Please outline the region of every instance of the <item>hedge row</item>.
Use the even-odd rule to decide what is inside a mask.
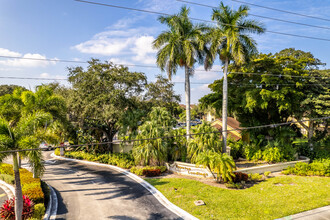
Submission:
[[[126,169],[128,169],[135,165],[132,155],[126,153],[98,154],[89,153],[81,151],[67,151],[69,152],[65,152],[65,157],[77,159],[90,161],[113,165]],[[55,151],[55,155],[59,155],[59,150]]]
[[[294,166],[296,167],[288,167],[286,170],[282,171],[282,173],[287,175],[292,174],[302,176],[323,176],[330,177],[330,159],[322,159],[320,160],[316,160],[309,164],[301,162],[298,163]]]

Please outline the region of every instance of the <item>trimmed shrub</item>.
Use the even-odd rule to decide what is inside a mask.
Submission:
[[[60,156],[60,148],[56,148],[54,152],[55,155]]]
[[[324,176],[329,177],[330,175],[330,159],[322,159],[320,160],[316,160],[309,164],[308,164],[301,162],[296,163],[295,167],[289,167],[283,171],[281,172],[286,175],[292,174],[302,176]]]
[[[145,169],[147,170],[143,170],[143,175],[147,177],[151,177],[158,176],[161,174],[161,170],[159,169]]]
[[[264,171],[264,176],[267,177],[272,173],[270,171],[266,171],[265,173]]]
[[[45,208],[44,204],[40,203],[38,205],[37,203],[34,207],[34,211],[32,217],[34,219],[43,219],[43,217],[45,213]]]
[[[135,165],[134,160],[131,154],[123,153],[103,154],[96,154],[88,153],[81,151],[73,151],[71,152],[65,152],[65,156],[69,158],[73,158],[82,160],[86,160],[90,161],[103,163],[118,166],[122,168],[126,169],[130,168]]]
[[[263,176],[257,173],[253,173],[248,175],[249,176],[249,180],[255,182],[263,180]]]
[[[0,174],[0,179],[9,184],[14,184],[15,180],[15,179],[12,175],[6,174]]]
[[[14,174],[13,170],[12,165],[8,164],[0,164],[0,173],[3,174],[14,175]]]
[[[141,176],[146,175],[143,173],[147,170],[156,170],[154,169],[160,170],[161,173],[165,172],[168,169],[164,166],[147,166],[145,167],[133,167],[130,169],[130,173],[131,172],[137,175]]]
[[[15,219],[15,208],[14,210],[15,199],[13,198],[6,200],[3,204],[0,209],[0,214],[2,219]],[[25,195],[23,195],[23,206],[22,219],[26,220],[27,219],[31,218],[32,215],[34,210],[34,203]]]
[[[235,175],[235,177],[233,179],[234,183],[240,183],[242,181],[246,181],[244,182],[248,181],[249,176],[247,176],[249,175],[241,172],[234,173]]]

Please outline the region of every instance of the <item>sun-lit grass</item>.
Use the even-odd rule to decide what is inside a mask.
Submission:
[[[239,190],[224,189],[212,186],[194,180],[179,178],[145,179],[150,183],[156,187],[160,191],[173,203],[195,216],[202,219],[275,219],[308,210],[328,205],[330,204],[330,178],[323,177],[278,176],[267,180],[247,189]],[[195,206],[193,202],[197,200],[202,200],[207,204],[203,206]]]

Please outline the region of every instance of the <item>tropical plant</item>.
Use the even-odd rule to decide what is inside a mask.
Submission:
[[[190,11],[189,9],[183,6],[178,14],[166,16],[160,16],[158,20],[163,24],[168,26],[169,30],[162,32],[153,43],[154,48],[158,49],[157,58],[157,64],[161,69],[163,71],[167,70],[168,78],[171,80],[173,74],[176,74],[178,67],[183,67],[185,70],[185,85],[186,115],[186,120],[187,126],[186,131],[187,135],[187,139],[189,139],[190,129],[190,76],[193,72],[193,67],[197,60],[198,61],[202,62],[203,58],[203,50],[205,49],[204,38],[204,33],[207,28],[201,24],[196,25],[192,23],[188,16]]]
[[[171,132],[170,136],[174,137],[172,139],[171,146],[169,150],[169,159],[174,161],[180,159],[184,162],[186,161],[187,153],[187,140],[185,136],[186,132],[184,128],[180,128],[176,129],[173,129]]]
[[[14,124],[2,117],[0,117],[0,151],[17,150],[21,150],[33,148],[38,148],[42,140],[48,139],[44,132],[44,125],[51,122],[52,118],[50,114],[39,111],[33,113],[20,118],[21,119]],[[40,151],[24,151],[26,152],[15,153],[2,153],[1,160],[7,156],[12,155],[13,161],[13,165],[15,181],[15,202],[16,206],[15,207],[16,219],[21,219],[21,214],[23,209],[22,190],[19,167],[18,164],[18,156],[28,159],[31,165],[33,172],[39,176],[43,173],[44,169],[42,156]]]
[[[228,155],[223,153],[218,153],[210,150],[205,152],[200,153],[196,159],[197,163],[195,164],[200,165],[202,165],[207,168],[212,172],[216,173],[216,179],[219,183],[221,179],[225,182],[233,182],[233,179],[235,176],[233,172],[236,168],[236,167],[235,163],[231,156]]]
[[[10,219],[15,219],[16,212],[15,205],[15,198],[12,198],[5,201],[0,208],[0,211],[1,219],[12,220]],[[23,206],[22,219],[25,220],[30,219],[31,215],[32,216],[34,209],[34,204],[28,197],[24,195],[23,198]]]
[[[211,29],[208,34],[207,38],[209,42],[210,47],[205,60],[205,69],[211,69],[214,62],[217,56],[224,65],[223,78],[223,99],[222,103],[223,141],[224,143],[223,148],[223,152],[226,152],[227,142],[227,104],[228,106],[227,80],[228,68],[230,61],[234,61],[237,66],[249,60],[252,55],[257,53],[256,42],[247,34],[252,33],[262,34],[265,30],[262,24],[256,21],[247,19],[249,8],[248,6],[241,5],[237,11],[232,10],[229,6],[225,6],[221,1],[219,8],[213,9],[212,18],[213,21],[217,22],[217,27]]]
[[[194,135],[190,140],[189,139],[187,152],[189,160],[194,163],[196,160],[197,156],[201,153],[205,151],[211,150],[217,152],[221,152],[222,143],[221,142],[218,131],[217,129],[213,127],[209,124],[205,122],[203,122],[203,123],[195,127],[193,130],[196,135]]]
[[[155,163],[160,166],[164,161],[167,161],[168,157],[169,141],[168,139],[160,138],[170,134],[170,130],[175,126],[176,120],[167,112],[165,108],[155,107],[148,115],[147,119],[138,129],[138,135],[135,137],[142,140],[134,143],[133,152],[134,157],[137,163],[142,163],[143,165],[147,165]]]

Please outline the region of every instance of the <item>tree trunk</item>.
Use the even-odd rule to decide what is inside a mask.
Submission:
[[[314,126],[314,121],[309,121],[308,136],[308,141],[311,148],[312,146],[312,141]]]
[[[186,131],[187,137],[186,135],[187,141],[190,139],[190,78],[189,67],[185,66],[185,92],[186,110]]]
[[[106,132],[105,132],[106,137],[107,135],[107,140],[108,142],[112,142],[113,140],[113,136],[114,136],[111,131],[110,133]],[[107,145],[108,147],[108,151],[110,151],[110,153],[113,153],[113,144],[112,143],[108,143]]]
[[[227,115],[228,97],[228,87],[227,76],[229,61],[226,57],[224,69],[223,84],[223,94],[222,113],[222,128],[223,146],[223,150],[222,148],[223,153],[226,153],[227,151]]]
[[[20,176],[19,170],[17,153],[13,153],[13,165],[15,181],[15,218],[16,220],[20,220],[22,219],[23,203],[23,198],[21,185]]]
[[[21,168],[21,157],[20,157],[18,152],[17,151],[18,163],[18,167]]]

